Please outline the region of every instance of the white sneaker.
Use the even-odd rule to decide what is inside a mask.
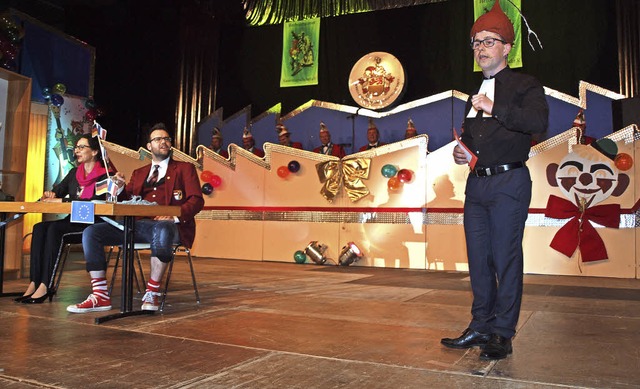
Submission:
[[[159,298],[162,294],[158,292],[146,291],[145,295],[143,296],[142,301],[143,303],[141,308],[142,310],[153,311],[158,311],[159,309]]]
[[[66,308],[68,312],[77,313],[82,313],[102,311],[106,311],[112,309],[110,298],[105,299],[95,296],[94,294],[90,294],[84,302],[74,305],[70,305]]]

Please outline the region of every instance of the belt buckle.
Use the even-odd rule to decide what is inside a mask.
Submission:
[[[492,175],[491,168],[489,167],[487,167],[483,169],[485,174],[483,175],[487,176],[491,176]]]

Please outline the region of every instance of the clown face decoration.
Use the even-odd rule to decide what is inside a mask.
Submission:
[[[575,145],[572,153],[566,155],[559,164],[550,164],[547,168],[547,178],[550,185],[559,188],[565,197],[580,209],[584,210],[597,204],[612,196],[620,196],[626,189],[630,182],[628,175],[619,172],[612,159],[597,148],[590,145]]]

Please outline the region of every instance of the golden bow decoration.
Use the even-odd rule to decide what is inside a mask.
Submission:
[[[371,158],[354,158],[337,161],[327,161],[316,164],[316,168],[320,181],[323,185],[320,193],[331,203],[343,185],[348,196],[353,203],[370,194],[369,190],[361,179],[367,179],[370,171]]]

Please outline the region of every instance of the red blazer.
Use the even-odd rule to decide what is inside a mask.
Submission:
[[[164,181],[165,198],[170,199],[169,204],[159,204],[162,205],[179,205],[181,208],[180,222],[178,225],[181,243],[187,247],[191,248],[195,237],[195,215],[202,210],[204,203],[199,179],[195,167],[189,163],[170,159]],[[143,192],[143,185],[150,173],[151,164],[149,164],[137,169],[133,171],[131,178],[123,191],[130,198],[132,195],[141,196]]]
[[[365,151],[369,149],[369,144],[367,143],[358,150],[361,151]],[[384,145],[387,143],[379,142],[378,143],[376,147],[379,147]]]
[[[212,150],[217,153],[221,156],[227,159],[229,158],[229,156],[228,151],[224,149],[220,149],[219,151]]]
[[[264,151],[263,150],[258,148],[254,146],[252,150],[251,150],[253,154],[259,157],[263,158],[265,155]]]
[[[333,143],[330,151],[329,149],[330,152],[326,154],[342,158],[346,155],[346,153],[342,145],[334,144]],[[322,147],[324,146],[320,146],[313,149],[313,152],[320,153],[322,154]]]
[[[290,146],[290,147],[298,149],[303,149],[302,144],[299,142],[292,142]]]

